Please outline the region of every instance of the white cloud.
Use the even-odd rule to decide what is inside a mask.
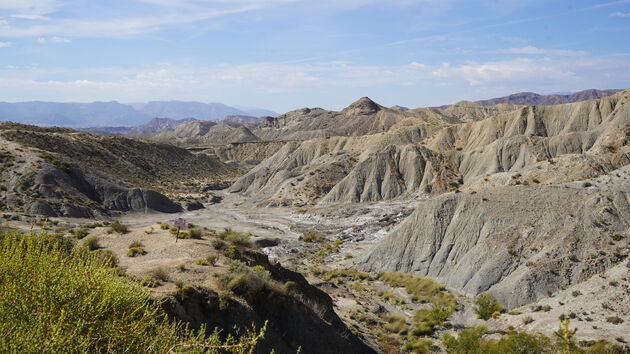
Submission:
[[[274,97],[279,100],[289,94],[296,94],[300,97],[308,97],[333,90],[341,92],[373,92],[386,86],[409,92],[421,92],[443,86],[454,87],[452,100],[461,99],[461,91],[469,89],[475,92],[516,92],[525,90],[542,91],[567,91],[590,87],[618,87],[621,83],[630,81],[630,60],[606,59],[587,56],[555,59],[551,58],[521,58],[499,61],[456,63],[446,63],[439,65],[429,65],[417,62],[394,66],[372,65],[360,65],[344,62],[294,63],[255,63],[236,65],[227,64],[204,67],[191,67],[165,64],[148,67],[124,68],[117,67],[80,69],[72,68],[45,69],[34,67],[0,68],[0,93],[5,100],[16,100],[43,99],[65,101],[87,101],[102,100],[143,101],[157,99],[203,100],[211,96],[218,99],[230,93],[235,97]],[[61,76],[68,80],[58,80]]]
[[[9,47],[13,44],[10,42],[4,42],[0,41],[0,48],[4,48]]]
[[[615,13],[611,13],[610,16],[611,17],[630,17],[630,13],[616,12]]]
[[[531,55],[540,55],[563,56],[584,56],[589,54],[585,51],[572,50],[556,49],[545,49],[539,48],[532,46],[523,46],[525,47],[511,48],[499,51],[499,52],[512,54]]]
[[[48,38],[42,37],[38,37],[36,40],[37,43],[42,43],[40,44],[47,43],[68,43],[72,42],[70,39],[62,37],[53,36],[53,37]]]
[[[12,14],[13,17],[19,17],[28,18],[28,16],[44,15],[55,11],[63,4],[58,0],[2,0],[0,3],[0,10],[12,11],[16,13]]]
[[[581,85],[588,87],[611,87],[630,78],[630,61],[605,59],[588,57],[577,57],[572,59],[564,58],[560,59],[542,58],[535,59],[527,58],[520,58],[502,61],[495,61],[480,63],[474,62],[458,65],[444,64],[439,68],[433,71],[433,75],[445,83],[453,85],[465,84],[475,87],[490,87],[494,88],[503,87],[556,88],[562,90]]]

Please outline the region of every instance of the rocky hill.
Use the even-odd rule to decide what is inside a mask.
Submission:
[[[194,121],[197,119],[191,118],[180,119],[178,120],[167,118],[154,118],[146,123],[141,125],[128,127],[127,126],[121,127],[103,127],[81,128],[77,129],[77,130],[89,133],[103,135],[124,136],[128,137],[147,138],[151,137],[160,132],[166,130],[171,130],[182,124]]]
[[[557,166],[565,166],[561,174],[539,173],[537,179],[558,181],[581,177],[586,178],[623,166],[626,157],[602,153],[611,139],[628,124],[626,92],[606,98],[556,106],[523,106],[503,105],[487,108],[474,104],[463,104],[451,107],[450,115],[439,110],[425,109],[406,111],[404,116],[392,114],[386,116],[391,119],[386,132],[355,137],[333,137],[289,143],[236,182],[230,189],[234,192],[243,192],[254,197],[255,201],[276,204],[310,204],[316,202],[364,202],[395,198],[438,194],[496,173],[516,170],[565,154],[577,154],[573,159],[586,169],[567,167],[563,159]],[[370,112],[375,122],[383,122],[379,117],[380,107],[363,100],[341,112],[359,112],[359,116],[351,115],[348,121],[360,120],[364,112]],[[585,173],[591,169],[598,172]]]
[[[570,103],[607,97],[622,90],[605,90],[589,89],[570,94],[560,94],[542,95],[531,92],[522,92],[503,97],[477,101],[476,103],[486,106],[491,106],[504,103],[522,105],[553,105]]]
[[[181,210],[181,206],[170,200],[163,193],[175,193],[187,189],[186,185],[210,183],[235,177],[236,170],[207,155],[197,155],[172,145],[153,143],[135,139],[93,135],[60,128],[42,128],[3,122],[0,126],[3,165],[1,173],[4,189],[2,195],[2,205],[5,210],[26,212],[32,214],[55,216],[87,217],[104,216],[123,211],[148,211],[175,212]]]
[[[151,140],[187,145],[214,145],[241,142],[259,141],[258,137],[252,133],[248,127],[242,124],[222,122],[217,123],[209,121],[192,121],[178,126],[172,130],[165,130],[153,136]]]
[[[400,270],[433,277],[464,293],[475,294],[488,291],[510,307],[515,307],[545,298],[548,293],[583,281],[623,261],[628,256],[628,228],[630,186],[628,182],[630,155],[630,91],[623,91],[613,96],[596,100],[550,107],[528,107],[481,121],[444,128],[426,141],[426,146],[444,154],[452,151],[461,180],[457,190],[423,201],[413,214],[373,249],[364,259],[364,268],[372,270]]]

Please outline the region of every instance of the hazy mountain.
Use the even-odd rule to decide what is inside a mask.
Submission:
[[[257,107],[239,106],[233,106],[236,108],[246,113],[250,116],[259,117],[271,116],[274,117],[280,115],[276,112],[264,109],[256,108]]]
[[[168,118],[154,118],[146,123],[138,126],[126,127],[96,127],[80,128],[77,130],[94,134],[105,135],[135,137],[142,137],[146,138],[151,136],[164,130],[169,130],[177,128],[179,125],[197,120],[193,118],[186,118],[177,120]]]
[[[542,95],[531,92],[522,92],[513,94],[506,96],[477,101],[475,103],[485,106],[492,106],[505,103],[519,105],[553,105],[577,102],[607,97],[623,90],[615,89],[604,90],[592,89],[585,90],[573,93],[557,93],[546,95]],[[445,109],[450,107],[452,105],[444,105],[435,108]]]
[[[121,126],[138,125],[144,123],[150,117],[139,112],[130,106],[114,102],[72,103],[62,103],[35,101],[30,102],[10,103],[0,102],[0,120],[49,126],[54,125],[69,127],[104,126]]]
[[[142,125],[150,119],[156,117],[176,119],[194,118],[204,120],[213,120],[220,119],[230,116],[276,116],[276,112],[252,108],[242,110],[219,103],[210,103],[171,101],[156,101],[145,103],[124,104],[117,102],[69,103],[63,103],[36,101],[13,103],[0,102],[0,120],[46,126],[59,126],[76,128],[91,127],[126,127]]]
[[[247,113],[221,103],[210,103],[175,101],[151,101],[141,107],[137,108],[143,114],[154,117],[163,117],[179,119],[192,117],[203,120],[213,120],[222,118],[229,115],[247,115]]]
[[[582,101],[606,97],[614,94],[622,90],[605,90],[589,89],[570,94],[560,94],[542,95],[531,92],[522,92],[503,97],[496,98],[485,100],[477,101],[480,105],[488,106],[505,103],[524,105],[552,105],[577,102]]]

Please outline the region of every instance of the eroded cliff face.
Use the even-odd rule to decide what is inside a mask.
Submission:
[[[333,137],[288,143],[275,154],[262,162],[234,184],[230,191],[243,193],[259,203],[298,205],[321,203],[353,203],[432,195],[438,195],[476,182],[493,174],[518,171],[534,167],[542,168],[542,162],[557,159],[566,167],[561,173],[557,168],[546,166],[551,173],[539,175],[546,181],[567,181],[593,177],[628,164],[627,140],[624,132],[630,125],[630,108],[627,90],[616,95],[596,100],[556,106],[534,107],[509,107],[488,118],[464,123],[456,119],[449,123],[445,116],[432,116],[428,110],[415,112],[415,118],[398,121],[388,132],[357,137]],[[309,182],[318,171],[327,170],[334,166],[335,173],[328,173],[325,188],[315,188],[316,192],[298,194],[312,185],[323,184],[316,181]],[[370,115],[375,108],[366,104],[344,111]],[[581,161],[571,169],[566,162],[569,154]],[[584,174],[580,166],[598,172]]]
[[[198,289],[188,292],[186,296],[179,295],[164,304],[168,314],[188,323],[196,329],[205,324],[210,332],[216,327],[225,329],[223,335],[231,334],[236,335],[243,333],[253,325],[260,329],[268,321],[267,331],[264,340],[256,347],[256,353],[270,353],[273,349],[277,353],[295,353],[300,348],[302,353],[375,353],[375,351],[357,338],[346,326],[334,311],[332,299],[326,293],[311,285],[298,273],[288,270],[277,264],[270,264],[266,256],[256,252],[245,252],[243,260],[250,266],[261,266],[270,272],[273,280],[283,283],[291,282],[291,286],[282,292],[266,289],[262,289],[254,296],[246,300],[236,297],[226,298],[209,289]]]
[[[421,203],[413,214],[369,252],[363,260],[363,268],[372,271],[397,270],[431,277],[443,282],[455,290],[474,295],[483,292],[490,292],[508,307],[516,307],[547,296],[547,292],[580,282],[624,260],[628,254],[628,245],[611,244],[610,234],[627,234],[630,227],[630,184],[628,180],[630,168],[625,167],[597,179],[566,184],[538,186],[524,185],[467,190],[460,193],[449,193]]]
[[[181,206],[169,199],[164,193],[175,193],[187,189],[193,184],[201,185],[218,181],[234,179],[237,175],[236,170],[215,158],[202,154],[197,155],[178,147],[129,138],[93,135],[60,128],[44,128],[3,122],[0,126],[0,152],[4,164],[0,172],[0,180],[4,186],[1,204],[6,210],[46,216],[61,216],[90,218],[110,216],[122,212],[141,212],[154,211],[171,213],[181,211]]]

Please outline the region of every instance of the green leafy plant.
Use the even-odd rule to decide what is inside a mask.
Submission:
[[[505,309],[495,298],[490,295],[486,293],[483,293],[478,295],[475,299],[473,310],[477,315],[481,319],[487,320],[499,313],[505,312]]]
[[[150,299],[149,293],[138,284],[125,277],[119,277],[114,269],[108,266],[95,253],[66,247],[66,243],[47,235],[25,235],[0,233],[0,311],[0,352],[65,352],[76,353],[135,352],[246,353],[250,353],[264,335],[266,326],[259,330],[253,328],[237,338],[228,335],[221,340],[218,329],[206,336],[205,326],[194,332],[178,322],[170,322],[158,303]]]

